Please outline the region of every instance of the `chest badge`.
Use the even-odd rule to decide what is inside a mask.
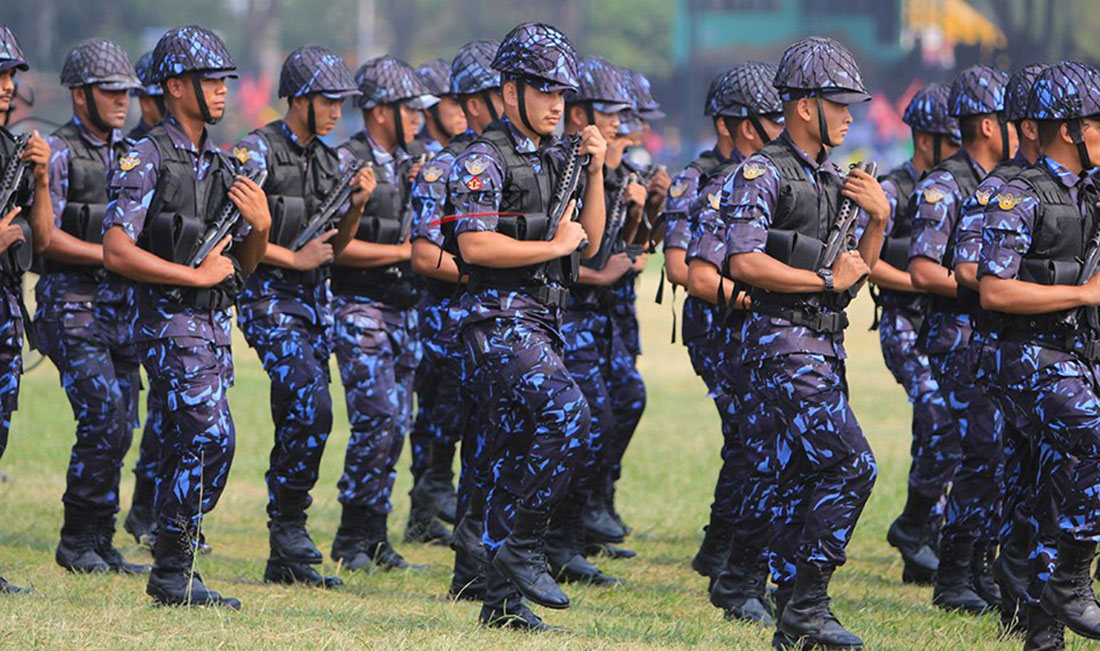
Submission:
[[[720,207],[720,193],[709,193],[707,196],[708,202],[711,209],[717,211]]]
[[[998,207],[1002,210],[1006,211],[1011,210],[1021,203],[1023,197],[1016,197],[1010,194],[1001,194],[996,198]]]
[[[986,206],[989,202],[991,197],[991,193],[987,191],[976,191],[975,196],[980,206]]]
[[[686,182],[681,181],[671,186],[669,190],[669,195],[673,198],[679,198],[686,192],[688,185]]]
[[[742,175],[747,180],[752,180],[764,175],[766,170],[763,165],[756,163],[748,163],[742,167]]]
[[[133,153],[130,153],[119,160],[119,166],[122,171],[129,171],[136,167],[142,160]]]
[[[479,175],[487,169],[489,165],[489,161],[487,159],[475,156],[465,162],[465,167],[468,173],[475,176]]]
[[[923,193],[923,198],[926,203],[934,204],[942,200],[945,196],[943,191],[937,188],[928,188]]]
[[[465,184],[468,189],[472,191],[480,191],[483,186],[482,182],[479,177],[475,176],[468,179]]]
[[[246,163],[251,160],[253,156],[251,151],[244,147],[234,147],[232,151],[232,155],[239,160],[242,164]]]
[[[440,167],[432,165],[426,168],[422,172],[424,180],[429,183],[433,183],[439,180],[443,176],[443,171]]]

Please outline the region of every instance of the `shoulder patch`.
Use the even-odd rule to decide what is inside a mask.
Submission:
[[[232,155],[239,160],[242,164],[246,163],[254,157],[253,152],[244,147],[234,147],[232,150]]]
[[[711,209],[716,211],[720,209],[720,193],[717,192],[713,193],[709,193],[707,197],[709,205]]]
[[[473,176],[465,182],[466,187],[472,191],[480,191],[483,186],[482,182],[479,177]]]
[[[443,174],[443,169],[435,165],[431,165],[423,169],[422,175],[425,181],[431,183],[435,182],[441,178]]]
[[[142,160],[133,152],[132,152],[118,160],[121,171],[129,171],[136,167]]]
[[[923,198],[925,202],[934,204],[942,200],[945,195],[943,191],[937,188],[929,188],[923,191]]]
[[[685,181],[681,181],[669,187],[669,195],[673,198],[678,198],[682,196],[686,191],[688,187],[688,183]]]
[[[979,190],[975,192],[975,196],[979,205],[986,206],[989,202],[991,198],[991,192]]]
[[[479,175],[487,169],[489,165],[489,160],[480,156],[475,155],[466,161],[464,165],[468,173],[475,176]]]
[[[765,174],[766,168],[761,164],[753,162],[745,164],[742,168],[742,175],[747,180],[753,180]]]
[[[996,197],[998,207],[1002,210],[1011,210],[1021,203],[1023,197],[1017,197],[1011,194],[1001,194]]]

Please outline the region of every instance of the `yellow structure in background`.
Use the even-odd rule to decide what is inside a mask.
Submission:
[[[1007,39],[1004,33],[993,23],[964,0],[903,0],[903,23],[908,30],[915,32],[938,31],[946,43],[951,44],[979,45],[988,49],[1003,49],[1007,44]]]

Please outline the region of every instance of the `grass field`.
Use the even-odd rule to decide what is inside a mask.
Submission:
[[[626,459],[619,508],[637,531],[628,544],[639,552],[638,559],[600,562],[605,570],[628,579],[628,587],[614,590],[569,586],[573,607],[566,612],[541,612],[548,620],[573,630],[565,636],[535,636],[477,628],[477,605],[444,600],[449,581],[450,551],[438,547],[397,545],[410,561],[431,564],[425,572],[344,576],[346,588],[330,592],[263,585],[261,578],[267,551],[264,475],[271,438],[267,380],[253,352],[237,339],[237,383],[230,396],[238,434],[237,453],[227,491],[205,527],[215,552],[199,561],[211,587],[243,600],[243,612],[153,608],[140,578],[109,576],[70,576],[54,564],[53,555],[62,518],[61,497],[73,428],[70,409],[48,362],[25,378],[8,451],[0,466],[12,481],[0,484],[0,569],[9,580],[35,586],[41,596],[0,599],[0,648],[378,648],[397,649],[478,648],[768,648],[771,631],[728,622],[706,601],[704,580],[688,568],[697,548],[717,470],[720,441],[717,416],[679,343],[670,344],[671,308],[652,303],[657,273],[648,273],[639,284],[644,353],[640,363],[650,395],[646,413]],[[833,591],[839,616],[874,649],[1011,649],[1021,645],[998,640],[996,620],[943,614],[930,605],[931,589],[902,586],[900,559],[884,541],[886,529],[904,501],[909,439],[909,405],[883,365],[875,334],[867,332],[871,308],[865,293],[851,310],[848,372],[856,411],[878,457],[880,476],[849,551],[850,562],[838,572]],[[336,487],[348,434],[340,385],[334,383],[335,425],[310,514],[313,536],[326,555],[339,518]],[[390,537],[399,540],[408,506],[407,450],[400,465]],[[132,489],[136,441],[123,478],[124,517]],[[148,562],[149,557],[121,535],[118,539],[127,557]],[[1070,648],[1090,648],[1084,640],[1072,637]]]

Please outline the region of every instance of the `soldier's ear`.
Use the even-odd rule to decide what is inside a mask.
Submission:
[[[799,118],[808,123],[815,121],[817,117],[816,113],[817,109],[817,105],[808,98],[804,98],[797,99],[796,108],[796,112]]]
[[[504,82],[501,88],[505,106],[518,106],[518,95],[516,82],[512,80],[509,80]]]

